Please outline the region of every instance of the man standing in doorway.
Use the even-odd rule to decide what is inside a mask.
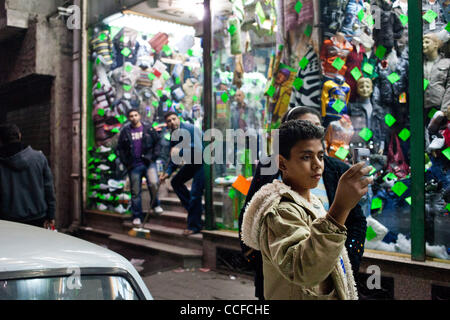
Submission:
[[[147,122],[141,122],[141,116],[136,109],[132,109],[126,114],[129,121],[121,130],[118,143],[117,152],[121,161],[127,169],[130,181],[131,191],[132,196],[131,203],[131,209],[133,216],[133,224],[137,225],[141,225],[143,216],[141,194],[142,178],[145,177],[150,195],[151,206],[158,215],[162,214],[163,210],[160,206],[157,196],[158,188],[158,178],[156,165],[156,161],[160,155],[160,143],[158,134]]]
[[[171,182],[172,187],[179,198],[183,206],[188,211],[187,229],[182,233],[187,236],[201,231],[202,227],[202,222],[201,218],[203,210],[202,204],[202,200],[204,185],[204,175],[203,166],[201,162],[197,164],[194,160],[196,159],[195,154],[202,154],[203,150],[202,143],[202,133],[198,128],[188,123],[181,122],[178,116],[175,112],[169,112],[165,114],[165,121],[172,136],[175,130],[180,129],[189,134],[190,138],[190,159],[180,169]],[[160,177],[161,183],[171,176],[173,172],[177,169],[178,165],[174,163],[172,156],[167,169]],[[175,146],[179,143],[171,140],[171,153],[176,151]],[[190,192],[184,184],[191,179],[193,180]],[[183,156],[183,149],[178,155]],[[180,132],[181,136],[184,133]]]
[[[12,221],[47,228],[53,228],[55,223],[55,198],[53,180],[52,174],[46,158],[42,152],[34,150],[29,146],[23,145],[21,141],[22,136],[18,127],[13,124],[0,125],[0,219]]]

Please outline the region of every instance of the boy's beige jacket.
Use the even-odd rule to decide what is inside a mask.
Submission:
[[[307,201],[296,192],[279,180],[274,180],[273,183],[263,186],[253,197],[251,201],[247,206],[243,217],[242,236],[243,241],[250,247],[261,251],[263,259],[264,289],[264,295],[266,299],[288,300],[292,299],[309,300],[333,299],[354,300],[358,299],[355,283],[350,262],[344,245],[346,238],[346,228],[337,224],[329,217],[317,217],[318,210],[324,210],[319,200],[311,194],[312,204]]]

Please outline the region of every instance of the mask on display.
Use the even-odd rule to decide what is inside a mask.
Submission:
[[[426,34],[423,38],[424,68],[424,77],[428,82],[424,95],[424,106],[426,109],[435,108],[439,110],[450,104],[450,80],[449,75],[450,59],[444,58],[440,55],[438,51],[442,44],[436,34]]]

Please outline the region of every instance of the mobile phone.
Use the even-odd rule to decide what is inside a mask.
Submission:
[[[353,151],[353,164],[356,164],[362,161],[366,163],[366,166],[370,166],[370,150],[366,148],[354,148]]]

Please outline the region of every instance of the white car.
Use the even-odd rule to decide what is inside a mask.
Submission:
[[[153,298],[139,274],[130,262],[120,255],[110,250],[80,239],[53,231],[17,223],[0,220],[0,300],[152,300]]]

